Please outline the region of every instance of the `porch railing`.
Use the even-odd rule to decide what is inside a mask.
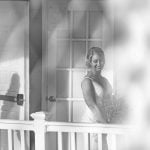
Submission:
[[[33,121],[29,121],[5,120],[0,120],[0,130],[7,130],[8,134],[8,144],[9,150],[13,150],[13,145],[12,134],[13,130],[19,130],[20,132],[20,136],[21,150],[26,150],[25,147],[25,131],[33,131],[35,134],[35,150],[45,150],[46,137],[46,133],[54,132],[57,133],[57,141],[56,143],[58,144],[57,148],[58,150],[62,150],[62,144],[63,144],[62,140],[63,136],[62,136],[64,132],[68,133],[70,141],[71,146],[71,150],[76,150],[76,139],[77,141],[76,134],[81,132],[84,136],[84,143],[87,150],[89,150],[89,143],[88,145],[89,139],[88,141],[89,134],[93,134],[93,133],[97,134],[98,146],[98,150],[102,150],[102,134],[106,134],[111,136],[111,150],[116,150],[116,146],[117,142],[116,137],[118,135],[122,135],[127,136],[130,132],[131,134],[132,129],[131,127],[119,125],[99,124],[76,123],[72,123],[66,122],[68,123],[62,122],[52,122],[46,121],[46,114],[43,112],[37,112],[33,114],[30,115],[32,116],[34,120]]]

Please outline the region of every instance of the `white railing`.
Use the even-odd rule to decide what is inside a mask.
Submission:
[[[1,139],[3,138],[3,141],[9,141],[5,143],[8,143],[8,150],[14,150],[16,146],[17,147],[18,147],[19,150],[23,150],[27,149],[26,145],[24,144],[26,143],[25,140],[26,133],[24,132],[29,131],[34,131],[34,126],[33,121],[28,121],[8,120],[0,119],[0,127],[1,133],[0,133],[2,138]],[[17,132],[21,135],[17,135],[20,137],[18,137],[20,142],[20,147],[19,147],[14,144],[14,133]],[[5,149],[7,149],[5,144],[4,146],[4,142],[0,141],[1,145],[0,143],[0,149],[4,149],[1,147],[5,147]]]
[[[108,140],[111,140],[111,150],[116,150],[116,135],[125,135],[125,136],[130,133],[131,133],[132,128],[130,127],[119,125],[99,124],[78,123],[72,123],[56,122],[52,122],[46,121],[46,113],[42,112],[37,112],[33,114],[30,115],[32,116],[34,120],[32,121],[26,121],[6,120],[0,120],[0,130],[7,130],[8,132],[8,138],[9,150],[13,149],[12,131],[15,130],[19,130],[20,132],[21,141],[20,139],[21,146],[20,150],[26,150],[25,143],[25,131],[34,131],[35,133],[35,150],[44,150],[46,149],[45,145],[46,141],[46,133],[54,132],[57,133],[57,142],[55,142],[59,145],[57,146],[58,150],[62,150],[63,140],[62,142],[63,136],[63,132],[68,133],[71,150],[76,150],[76,139],[77,141],[76,134],[81,132],[84,136],[84,143],[87,150],[89,150],[89,143],[88,145],[89,139],[89,135],[94,133],[97,134],[98,146],[98,150],[102,150],[102,134],[106,134],[112,137]]]

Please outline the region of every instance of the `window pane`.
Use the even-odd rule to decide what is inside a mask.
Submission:
[[[58,70],[60,71],[57,70],[56,75],[56,97],[59,98],[65,98],[69,97],[69,72],[67,71],[62,71]]]
[[[57,107],[56,105],[57,109],[56,110],[56,115],[57,121],[61,121],[66,122],[70,120],[68,120],[69,116],[69,103],[66,101],[57,101],[56,103]]]
[[[57,39],[69,39],[70,35],[70,28],[69,30],[70,26],[70,12],[67,11],[67,13],[66,11],[64,15],[62,19],[61,17],[62,22],[57,26],[56,25],[57,35]],[[50,21],[54,22],[52,21],[59,19],[57,18],[58,19],[54,18],[54,17],[53,15],[50,19],[49,17]],[[54,16],[54,13],[53,14]],[[53,18],[55,19],[52,19]]]
[[[72,47],[73,45],[73,67],[76,68],[81,68],[85,67],[85,61],[86,47],[86,43],[84,42],[73,42]]]
[[[73,122],[81,122],[82,120],[83,115],[81,114],[84,114],[86,107],[85,108],[86,105],[84,101],[77,101],[73,102]]]
[[[67,40],[58,40],[57,45],[57,58],[56,56],[57,63],[57,67],[61,67],[59,68],[64,67],[65,68],[70,66],[70,56],[69,45],[69,41]]]
[[[89,42],[88,43],[88,49],[92,47],[98,47],[103,48],[102,41],[91,41]]]
[[[86,13],[83,11],[74,11],[73,14],[73,32],[72,37],[75,38],[85,38],[86,36]]]
[[[83,79],[84,75],[85,77],[85,72],[83,71],[73,71],[73,97],[76,98],[82,98],[83,96],[81,87],[81,83]]]
[[[64,28],[60,29],[57,29],[57,39],[69,39],[70,33],[69,35],[69,30],[67,29],[62,29]]]
[[[102,32],[102,28],[103,20],[102,11],[90,11],[89,16],[89,38],[95,38],[102,39],[102,35],[103,37]]]

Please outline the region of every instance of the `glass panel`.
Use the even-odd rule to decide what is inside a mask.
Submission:
[[[57,64],[58,69],[59,68],[64,67],[65,68],[70,66],[70,56],[69,45],[69,41],[67,40],[58,40],[57,45],[57,58],[56,56]]]
[[[69,121],[68,118],[69,118],[68,114],[69,116],[69,103],[66,101],[57,101],[56,104],[57,105],[56,114],[57,121],[61,121],[65,122]]]
[[[60,39],[69,39],[70,35],[70,28],[69,30],[70,26],[70,13],[69,12],[65,12],[63,18],[60,19],[62,20],[61,24],[58,25],[56,29],[57,31],[57,38]],[[48,19],[50,19],[50,21],[56,20],[57,19],[53,17]],[[54,15],[54,12],[51,14]],[[52,19],[53,18],[55,19]],[[51,28],[51,25],[50,26]]]
[[[86,107],[85,108],[86,105],[84,101],[76,101],[74,102],[73,103],[73,122],[81,122],[82,120],[83,115],[85,111]]]
[[[96,38],[100,39],[98,38],[102,39],[102,35],[103,37],[102,32],[102,28],[103,20],[102,11],[90,11],[89,16],[89,38]]]
[[[88,49],[92,47],[98,47],[103,48],[102,41],[91,41],[89,42],[88,43]]]
[[[84,42],[73,42],[73,46],[72,44],[73,48],[73,67],[76,68],[81,68],[85,67],[85,61],[86,47],[86,43]]]
[[[73,97],[76,98],[82,98],[83,97],[82,93],[81,84],[82,81],[84,76],[85,76],[85,72],[83,71],[73,71]]]
[[[57,29],[57,39],[69,39],[69,30],[67,29]]]
[[[85,11],[74,11],[73,14],[73,30],[72,37],[75,38],[86,38],[86,15]]]
[[[67,71],[61,71],[63,70],[59,71],[61,70],[58,71],[57,69],[56,74],[56,97],[59,98],[65,98],[69,97],[69,72]]]

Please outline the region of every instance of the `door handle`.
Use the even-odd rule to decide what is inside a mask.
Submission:
[[[17,96],[12,96],[4,95],[0,95],[0,99],[5,101],[16,102],[18,106],[19,105],[23,105],[24,99],[24,95],[22,94],[17,94]]]
[[[22,94],[17,94],[16,101],[17,101],[17,105],[21,105],[22,107],[24,100],[24,95]]]
[[[47,98],[48,101],[52,102],[56,102],[56,98],[53,96],[49,96],[51,97]]]

